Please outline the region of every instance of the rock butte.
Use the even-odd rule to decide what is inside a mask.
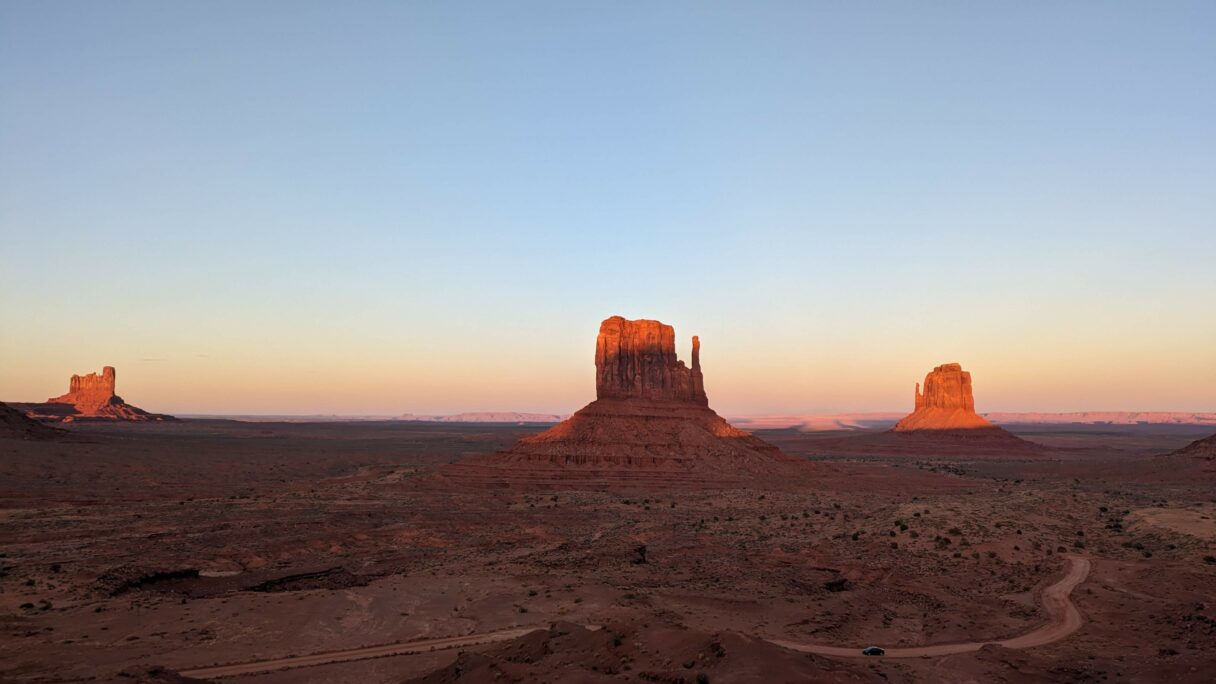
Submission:
[[[892,430],[898,432],[908,432],[922,430],[955,430],[985,428],[995,428],[992,424],[975,412],[971,374],[961,369],[961,364],[949,363],[935,367],[925,378],[922,392],[920,383],[916,385],[914,400],[914,411],[896,424]]]
[[[127,403],[115,393],[116,373],[113,367],[105,366],[100,374],[71,375],[68,393],[49,399],[45,403],[15,404],[33,418],[68,422],[79,419],[100,419],[134,421],[155,421],[172,419],[171,416],[150,413]]]
[[[508,450],[449,466],[445,474],[469,481],[525,482],[532,486],[567,483],[572,477],[583,481],[600,479],[603,484],[667,485],[671,484],[716,486],[752,477],[808,469],[806,461],[788,456],[774,446],[727,423],[708,406],[700,360],[700,341],[693,336],[691,368],[676,358],[674,328],[654,320],[631,321],[615,315],[602,322],[596,343],[595,362],[597,399],[561,423],[544,432],[524,438]]]

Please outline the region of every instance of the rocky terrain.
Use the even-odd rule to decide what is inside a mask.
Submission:
[[[1059,450],[1057,459],[826,454],[819,434],[769,430],[760,437],[812,465],[816,477],[785,487],[751,481],[714,488],[621,483],[605,490],[545,488],[510,482],[493,489],[471,488],[436,474],[472,456],[507,450],[539,427],[388,422],[296,424],[188,420],[158,423],[76,422],[65,425],[71,441],[0,440],[0,679],[11,681],[167,681],[225,664],[248,664],[223,682],[400,682],[419,677],[478,682],[479,673],[504,672],[498,681],[533,681],[570,668],[566,681],[590,681],[611,666],[616,681],[728,682],[836,677],[842,681],[937,682],[1206,681],[1215,666],[1216,608],[1209,591],[1216,567],[1215,474],[1163,458],[1211,431],[1182,426],[1020,429],[1019,435]],[[1023,650],[993,647],[953,655],[886,659],[808,656],[760,640],[826,645],[856,652],[870,644],[893,648],[1010,639],[1045,624],[1043,592],[1066,573],[1066,555],[1089,558],[1093,568],[1071,596],[1085,622],[1066,639]],[[449,638],[460,646],[330,660],[325,653]],[[476,635],[537,627],[542,633],[486,643]],[[282,666],[281,659],[316,655],[311,664]]]
[[[113,367],[105,366],[100,374],[76,375],[71,376],[67,393],[40,403],[16,403],[12,405],[34,419],[45,421],[58,421],[69,422],[83,419],[90,420],[157,421],[172,419],[171,416],[150,413],[127,403],[115,393],[116,373]]]
[[[1216,458],[1216,434],[1212,436],[1195,441],[1175,453],[1186,456],[1195,456],[1209,459]]]

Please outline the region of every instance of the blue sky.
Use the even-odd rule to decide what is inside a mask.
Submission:
[[[701,334],[711,402],[730,414],[905,409],[912,384],[936,364],[956,360],[973,371],[981,410],[1216,410],[1216,191],[1216,6],[1211,3],[254,3],[8,2],[0,14],[0,400],[30,400],[61,393],[69,374],[117,365],[120,392],[139,405],[166,411],[391,413],[497,409],[572,411],[592,396],[591,353],[598,321],[613,314],[664,319],[682,340]]]

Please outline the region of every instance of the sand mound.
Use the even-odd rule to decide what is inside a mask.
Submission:
[[[29,418],[24,413],[0,402],[0,438],[29,440],[42,439],[53,439],[63,434],[61,430],[49,427]]]
[[[1206,460],[1216,460],[1216,434],[1212,436],[1195,441],[1183,448],[1173,453],[1173,455],[1198,458]]]

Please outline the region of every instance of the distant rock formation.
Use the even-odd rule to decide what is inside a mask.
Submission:
[[[115,392],[116,371],[112,366],[105,366],[100,375],[96,373],[90,373],[84,376],[73,374],[70,379],[69,392],[56,398],[47,399],[47,403],[59,403],[70,404],[76,407],[77,411],[83,415],[95,415],[105,410],[117,396]]]
[[[676,358],[673,327],[651,320],[630,321],[616,315],[601,323],[595,354],[597,399],[561,423],[544,432],[524,438],[508,450],[449,466],[445,474],[469,481],[481,480],[487,483],[518,482],[536,486],[569,484],[572,478],[582,482],[597,481],[605,485],[716,485],[809,467],[805,461],[788,456],[770,444],[729,424],[708,407],[700,361],[699,339],[694,337],[691,369]]]
[[[897,422],[889,431],[816,441],[816,453],[827,455],[858,453],[971,458],[1005,457],[1028,458],[1046,458],[1052,456],[1043,446],[1024,440],[990,423],[975,412],[971,375],[955,363],[940,365],[927,375],[923,385],[917,383],[914,395],[914,411]]]
[[[24,413],[0,402],[0,439],[38,440],[53,439],[65,433],[63,431],[42,424],[28,417]]]
[[[975,412],[971,375],[955,362],[938,366],[925,377],[923,394],[920,383],[916,385],[913,412],[898,422],[893,429],[898,432],[906,432],[922,430],[952,430],[986,428],[994,428],[992,424]]]
[[[983,416],[995,424],[1047,424],[1118,425],[1154,424],[1193,425],[1216,425],[1216,413],[1206,412],[1103,411],[1054,413],[1040,412],[983,412]]]
[[[128,404],[115,393],[116,373],[113,367],[105,366],[100,374],[73,375],[70,380],[68,393],[52,398],[42,403],[22,403],[13,405],[24,411],[27,416],[38,419],[69,422],[81,419],[95,419],[137,421],[156,421],[172,419],[172,416],[153,414]]]

